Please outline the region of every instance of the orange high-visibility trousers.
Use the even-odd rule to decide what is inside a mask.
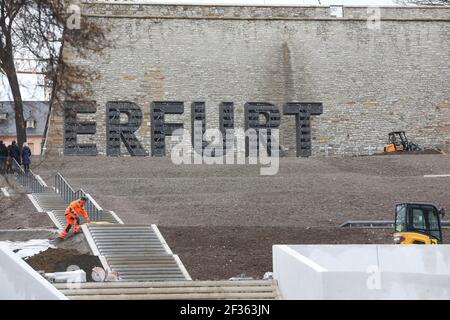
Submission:
[[[59,233],[59,237],[63,240],[73,225],[73,233],[77,233],[80,232],[79,220],[78,215],[82,215],[85,219],[88,224],[90,221],[88,214],[84,207],[84,202],[81,197],[80,199],[72,201],[67,208],[65,212],[66,220],[66,228]]]
[[[81,231],[80,230],[79,217],[73,214],[67,214],[65,215],[66,219],[66,225],[64,229],[60,232],[59,237],[63,239],[65,238],[67,234],[73,226],[73,233],[77,233]]]

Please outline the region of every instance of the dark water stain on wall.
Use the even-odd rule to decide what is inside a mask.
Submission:
[[[291,53],[287,42],[283,42],[282,47],[282,74],[284,82],[284,86],[285,90],[284,97],[286,101],[290,101],[294,98],[295,94],[294,83],[293,71],[291,57]]]

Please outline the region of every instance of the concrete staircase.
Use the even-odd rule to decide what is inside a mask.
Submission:
[[[98,256],[105,270],[117,271],[120,282],[54,284],[58,289],[70,299],[77,300],[103,300],[126,299],[140,300],[171,299],[280,299],[276,281],[268,280],[206,281],[192,281],[189,274],[178,256],[173,253],[161,234],[156,225],[126,225],[112,212],[101,209],[93,198],[89,198],[95,207],[95,215],[90,220],[98,222],[91,224],[83,224],[82,229],[91,250],[94,255]],[[76,192],[59,173],[55,180],[55,188],[48,187],[44,184],[39,184],[39,188],[29,194],[29,198],[40,212],[46,212],[58,228],[63,228],[65,224],[64,212],[68,204],[66,194],[70,191],[70,199],[78,197],[81,190]],[[39,178],[34,177],[36,184],[41,183]]]
[[[118,272],[119,276],[122,281],[159,281],[192,280],[178,256],[173,253],[160,233],[156,225],[134,225],[106,224],[96,225],[90,224],[88,225],[83,225],[82,229],[92,251],[96,255],[100,257],[105,268]]]
[[[71,288],[66,284],[57,284],[54,286],[58,289],[71,300],[144,300],[203,299],[271,299],[281,299],[278,289],[277,284],[275,280],[238,280],[236,281],[169,281],[147,282],[112,282],[92,283],[70,284]]]
[[[66,223],[65,214],[65,209],[67,208],[68,204],[61,196],[53,191],[53,189],[50,189],[45,192],[39,193],[34,193],[30,195],[30,199],[38,210],[42,212],[46,212],[53,222],[58,229],[63,229]],[[115,224],[119,223],[117,219],[110,212],[106,211],[102,211],[95,220],[98,221],[111,223]],[[81,224],[85,222],[83,217],[79,216]]]
[[[58,229],[63,229],[66,223],[65,212],[70,200],[78,198],[82,195],[86,196],[88,200],[86,209],[93,224],[84,224],[84,218],[79,216],[83,232],[93,254],[99,257],[104,269],[116,271],[122,281],[167,281],[192,280],[178,256],[173,253],[163,238],[156,225],[125,225],[114,212],[103,210],[91,196],[87,194],[81,189],[75,192],[64,177],[58,173],[55,177],[55,188],[48,187],[41,179],[34,175],[31,176],[39,187],[33,188],[37,191],[27,195],[38,211],[47,213]],[[23,182],[25,178],[20,178],[19,183]]]

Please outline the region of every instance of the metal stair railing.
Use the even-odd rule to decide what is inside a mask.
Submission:
[[[87,194],[84,190],[80,189],[76,191],[72,188],[65,178],[58,172],[55,177],[55,192],[61,196],[67,203],[71,202],[82,197],[86,197],[86,201],[84,206],[89,216],[92,221],[100,221],[101,219],[102,210],[89,194]]]
[[[68,204],[76,199],[76,193],[74,190],[64,178],[60,173],[57,173],[55,177],[55,182],[54,186],[55,188],[55,192],[61,196]]]
[[[16,178],[20,185],[21,185],[25,188],[27,192],[36,193],[40,193],[44,192],[46,188],[39,179],[38,180],[34,173],[30,170],[26,173],[24,170],[14,158],[13,159],[13,171]]]
[[[349,220],[339,225],[339,228],[357,228],[378,229],[393,229],[394,227],[395,221],[393,220]],[[449,229],[450,227],[450,220],[442,220],[441,223],[441,227],[444,228]]]

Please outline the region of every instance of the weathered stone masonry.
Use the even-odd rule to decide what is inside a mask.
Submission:
[[[312,118],[312,156],[365,154],[382,148],[390,131],[405,130],[411,138],[421,145],[450,150],[450,8],[382,8],[380,29],[369,28],[367,7],[345,7],[344,18],[331,17],[327,7],[272,7],[194,6],[86,3],[83,7],[83,19],[93,19],[110,28],[107,38],[114,44],[100,55],[84,60],[75,57],[70,48],[65,48],[63,56],[98,73],[99,79],[91,84],[93,94],[85,99],[97,101],[97,113],[83,116],[97,121],[96,135],[77,138],[82,142],[96,143],[99,154],[106,154],[106,128],[105,109],[108,101],[130,101],[136,103],[143,112],[142,126],[137,132],[138,140],[146,150],[150,150],[150,102],[155,101],[181,101],[185,102],[183,115],[167,115],[166,121],[181,122],[190,130],[192,102],[205,102],[207,128],[219,128],[219,105],[223,102],[234,102],[234,128],[244,128],[244,103],[249,102],[271,102],[281,111],[281,143],[288,149],[287,154],[295,157],[295,116],[283,114],[283,105],[287,102],[319,102],[323,104],[323,114]],[[62,150],[62,112],[56,104],[50,119],[47,150]]]

